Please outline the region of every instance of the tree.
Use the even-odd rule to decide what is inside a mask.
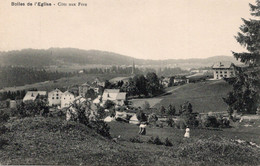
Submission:
[[[170,104],[167,109],[167,115],[171,116],[175,115],[176,110],[175,107],[176,106],[173,106]]]
[[[137,119],[141,122],[146,122],[147,120],[147,116],[144,114],[146,113],[144,113],[140,110],[139,110],[136,115],[137,115]]]
[[[147,81],[145,77],[143,76],[145,75],[136,75],[133,79],[135,85],[137,90],[138,95],[141,96],[139,95],[143,95],[147,96],[148,92],[147,91]]]
[[[89,89],[86,93],[86,95],[85,93],[86,98],[91,98],[92,100],[96,98],[97,97],[95,91],[93,89]]]
[[[235,38],[240,45],[246,48],[248,52],[240,52],[242,53],[232,52],[234,57],[244,63],[248,66],[243,68],[235,67],[236,73],[236,77],[230,79],[226,79],[227,82],[233,86],[233,91],[229,93],[227,97],[223,99],[229,105],[228,111],[231,115],[234,110],[238,112],[247,113],[255,113],[257,109],[260,105],[260,98],[259,94],[260,90],[260,19],[259,21],[260,15],[260,0],[256,0],[256,5],[250,4],[249,5],[251,9],[251,15],[259,19],[248,19],[250,20],[242,19],[244,24],[240,26],[240,31]]]
[[[104,104],[104,108],[107,109],[109,109],[115,106],[115,103],[113,101],[109,100],[107,100]]]
[[[163,106],[160,107],[160,112],[161,116],[165,115],[166,111],[165,107]]]
[[[151,107],[150,106],[149,102],[145,101],[143,105],[142,104],[142,109],[147,110]]]
[[[157,76],[154,72],[150,73],[147,73],[146,77],[147,81],[147,90],[150,95],[150,96],[154,96],[160,89],[160,85],[159,80]]]

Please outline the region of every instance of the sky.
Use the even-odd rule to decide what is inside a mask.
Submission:
[[[218,55],[225,55],[232,56],[231,50],[239,52],[244,50],[236,41],[234,37],[239,30],[239,26],[243,23],[241,18],[250,18],[249,3],[254,3],[254,0],[46,0],[41,2],[50,2],[56,5],[43,7],[35,6],[11,6],[11,0],[0,0],[0,51],[18,50],[26,48],[47,49],[51,47],[65,47],[78,48],[87,50],[91,49],[115,52],[132,57],[146,59],[176,59],[199,58],[205,58]],[[87,6],[58,6],[57,2],[68,3],[87,3]],[[20,3],[37,2],[40,0],[20,0]]]

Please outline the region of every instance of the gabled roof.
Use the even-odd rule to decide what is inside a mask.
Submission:
[[[49,92],[49,93],[53,93],[58,92],[62,93],[62,91],[57,88],[54,90]]]
[[[116,97],[117,100],[125,100],[126,98],[126,93],[122,92],[120,93],[118,93],[118,95]]]
[[[214,64],[212,68],[215,69],[226,69],[231,68],[234,64],[230,62],[218,62]]]
[[[104,93],[119,93],[121,91],[118,89],[106,89],[105,88]]]
[[[118,100],[125,100],[126,98],[126,93],[124,92],[120,92],[120,90],[118,89],[105,89],[103,94],[102,97],[103,100],[109,100],[113,101]]]
[[[45,91],[27,91],[26,95],[24,96],[23,101],[30,101],[28,100],[34,101],[37,97],[39,95],[45,95],[48,93]]]
[[[87,82],[81,85],[82,86],[92,86]]]
[[[73,95],[73,96],[75,95],[69,92],[70,91],[66,91],[61,95]]]

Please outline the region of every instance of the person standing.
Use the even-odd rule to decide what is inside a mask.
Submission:
[[[190,130],[188,126],[187,127],[185,131],[184,138],[190,138]]]
[[[139,129],[139,134],[144,135],[146,135],[146,128],[147,124],[145,122],[141,122],[140,127],[139,125],[140,131]]]

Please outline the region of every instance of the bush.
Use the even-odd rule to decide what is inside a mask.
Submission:
[[[156,138],[151,137],[148,141],[147,143],[159,145],[163,145],[163,142],[159,139],[158,135]]]
[[[173,106],[170,104],[167,109],[167,114],[168,116],[172,116],[175,115],[176,110],[175,107],[176,106]]]
[[[202,128],[203,127],[212,127],[216,128],[220,127],[223,128],[230,127],[230,121],[228,119],[224,118],[221,116],[215,117],[217,116],[211,115],[205,115],[200,118]]]
[[[143,140],[142,142],[139,136],[136,136],[129,139],[129,141],[133,143],[143,143]]]
[[[193,127],[193,128],[198,127],[199,123],[200,122],[196,119],[196,115],[188,112],[184,112],[186,113],[181,114],[180,118],[184,120],[182,121],[184,121],[186,126]]]
[[[166,138],[165,141],[164,145],[167,146],[173,146],[173,144],[168,140],[170,139]]]
[[[115,103],[113,101],[107,100],[104,105],[105,110],[106,109],[109,109],[115,106]]]
[[[46,101],[44,100],[39,99],[34,102],[22,103],[17,106],[17,110],[12,112],[14,116],[23,117],[32,117],[38,115],[47,116],[49,112],[49,108]]]
[[[0,139],[0,149],[2,149],[4,145],[8,145],[8,140],[1,138]]]
[[[217,118],[214,116],[204,115],[202,118],[202,126],[205,127],[218,127],[219,125],[217,121]]]
[[[178,129],[185,129],[186,128],[186,124],[185,124],[184,120],[181,119],[179,120],[175,123],[175,127]]]
[[[5,126],[4,125],[0,126],[0,135],[1,135],[7,132],[8,130],[9,129]]]
[[[144,113],[140,110],[139,110],[136,115],[137,115],[137,119],[141,122],[146,122],[147,120],[147,116],[144,114],[146,113]]]
[[[174,123],[175,124],[172,118],[167,118],[166,122],[168,126],[173,127],[174,127]]]
[[[103,120],[100,120],[96,121],[90,121],[90,123],[88,125],[89,127],[95,129],[97,133],[105,137],[110,138],[111,138],[109,130],[110,130],[110,128],[107,123],[106,124]]]
[[[155,115],[157,114],[152,113],[154,114],[150,114],[148,117],[148,122],[151,124],[156,124],[156,123],[158,119],[159,118]]]
[[[8,121],[10,117],[9,114],[8,114],[2,110],[0,112],[0,124]]]

